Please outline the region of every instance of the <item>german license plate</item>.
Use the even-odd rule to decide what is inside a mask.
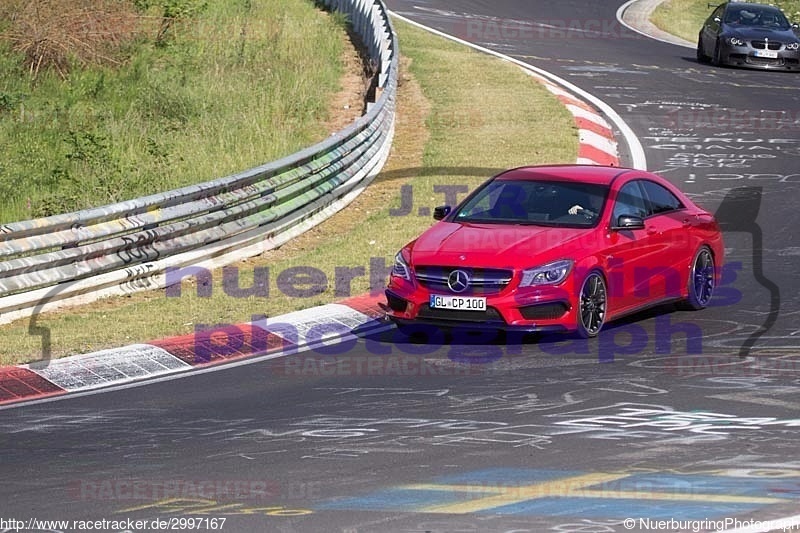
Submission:
[[[430,295],[429,307],[433,309],[467,310],[470,311],[486,311],[486,297],[462,297],[456,296]]]
[[[756,50],[755,52],[755,56],[757,57],[774,59],[778,57],[778,53],[777,51],[767,50]]]

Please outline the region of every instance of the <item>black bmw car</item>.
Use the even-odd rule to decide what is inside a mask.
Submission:
[[[798,28],[797,24],[791,24],[779,8],[764,4],[737,2],[727,2],[716,7],[711,15],[705,22],[699,34],[697,49],[697,59],[701,62],[712,62],[717,65],[728,65],[767,69],[800,70],[800,40],[795,32]]]

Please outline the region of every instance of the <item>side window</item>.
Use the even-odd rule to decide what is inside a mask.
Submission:
[[[644,180],[641,183],[645,191],[647,197],[649,201],[648,206],[648,216],[682,209],[684,206],[678,198],[674,194],[664,187],[652,181]]]
[[[709,18],[707,22],[712,25],[716,25],[717,23],[713,20],[716,18],[720,18],[718,19],[722,20],[725,4],[718,6],[713,12]]]
[[[640,180],[634,180],[624,185],[620,190],[616,198],[614,208],[612,214],[612,225],[617,223],[619,216],[637,216],[643,218],[647,215],[646,204],[639,184]]]

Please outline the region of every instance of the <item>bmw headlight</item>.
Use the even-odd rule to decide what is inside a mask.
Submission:
[[[737,37],[731,37],[727,39],[728,44],[732,45],[733,46],[744,46],[745,44],[743,40]]]
[[[786,49],[789,50],[796,50],[800,49],[800,42],[796,42],[792,43],[788,43],[786,46]]]
[[[390,275],[394,276],[399,277],[406,280],[411,281],[411,277],[410,268],[406,260],[403,255],[403,249],[396,254],[394,261],[394,264]]]
[[[574,262],[570,260],[560,260],[537,267],[524,270],[522,274],[522,280],[520,284],[521,287],[544,285],[555,285],[562,282],[567,276],[571,270]]]

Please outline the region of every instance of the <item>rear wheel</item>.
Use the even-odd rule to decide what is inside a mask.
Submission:
[[[698,310],[706,308],[712,297],[715,286],[715,267],[713,255],[711,251],[707,246],[702,246],[695,255],[692,262],[688,284],[688,295],[682,306],[690,310]]]
[[[605,321],[607,309],[607,289],[605,280],[599,271],[592,271],[585,279],[581,287],[578,304],[577,329],[577,333],[584,338],[591,338],[597,336],[602,328]]]

